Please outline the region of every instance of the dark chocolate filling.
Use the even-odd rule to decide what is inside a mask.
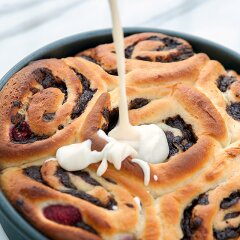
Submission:
[[[240,233],[240,226],[238,227],[228,227],[223,230],[219,230],[213,229],[215,239],[220,240],[224,240],[231,239],[239,237]]]
[[[136,42],[126,48],[125,49],[125,58],[130,59],[134,50],[135,47],[139,42],[147,40],[156,41],[160,41],[165,45],[154,50],[157,51],[165,51],[173,49],[177,48],[175,49],[179,50],[175,53],[171,53],[167,55],[169,56],[160,56],[156,57],[155,61],[157,62],[161,62],[165,63],[170,62],[175,62],[184,60],[194,55],[193,49],[189,46],[187,46],[175,39],[168,37],[163,37],[163,38],[156,36],[152,36],[140,41]],[[147,56],[137,56],[136,59],[146,61],[152,61],[154,60]]]
[[[183,218],[181,221],[181,226],[183,233],[184,236],[180,239],[183,240],[191,240],[191,238],[195,231],[201,226],[202,220],[198,217],[193,216],[192,213],[195,206],[200,205],[208,205],[209,203],[207,194],[200,194],[198,198],[194,199],[191,204],[187,207],[185,209],[183,213]]]
[[[134,208],[134,205],[129,203],[126,203],[126,206],[130,208]]]
[[[75,171],[70,173],[80,177],[87,183],[94,186],[102,186],[98,181],[91,177],[89,173],[85,171]]]
[[[187,124],[178,114],[177,116],[168,118],[164,122],[171,127],[179,129],[182,133],[182,136],[174,136],[173,132],[167,131],[165,132],[167,139],[169,147],[169,154],[168,158],[174,155],[181,149],[182,151],[186,151],[187,150],[197,142],[197,138],[193,131],[191,124]]]
[[[220,75],[217,80],[216,82],[218,89],[222,92],[226,92],[230,87],[233,83],[237,81],[236,77],[232,76],[224,75]]]
[[[150,57],[146,56],[136,56],[137,61],[138,60],[147,61],[152,61],[152,59]]]
[[[111,75],[118,76],[118,72],[117,69],[108,69],[110,70],[104,69],[107,73]]]
[[[236,103],[231,103],[229,106],[228,105],[226,110],[228,114],[234,119],[238,121],[240,121],[240,102],[234,102]]]
[[[60,180],[61,183],[66,187],[72,189],[76,189],[76,187],[71,183],[70,178],[68,172],[63,169],[64,168],[58,167],[55,174]]]
[[[108,124],[105,129],[103,129],[106,133],[107,134],[116,126],[118,121],[119,115],[119,109],[117,108],[112,109],[109,113],[109,115]]]
[[[103,177],[105,180],[113,184],[117,185],[117,183],[112,179],[107,177]]]
[[[71,189],[67,190],[61,191],[62,193],[69,194],[75,197],[82,199],[91,203],[95,205],[103,208],[107,208],[107,206],[106,206],[98,199],[94,197],[89,194],[88,194],[83,191],[75,189]]]
[[[226,220],[238,217],[240,214],[240,212],[230,212],[232,213],[228,213],[224,216],[224,220]]]
[[[69,188],[68,190],[62,191],[64,193],[72,195],[72,196],[80,198],[89,202],[97,206],[108,209],[109,210],[113,210],[112,207],[114,204],[116,207],[117,203],[113,197],[109,199],[108,203],[105,205],[98,199],[88,194],[83,191],[76,189],[76,188],[71,182],[69,177],[68,172],[63,169],[59,167],[58,167],[56,172],[56,176],[59,177],[59,178],[61,182],[65,187]],[[97,186],[101,186],[97,181],[86,174],[87,172],[81,173],[81,171],[78,171],[76,175],[79,176],[85,180],[92,185]],[[73,172],[72,172],[73,174],[75,173]]]
[[[99,235],[97,231],[89,225],[83,222],[77,222],[75,225],[75,226],[80,228],[84,230],[92,233],[96,235]]]
[[[58,130],[60,130],[64,129],[64,125],[62,124],[61,123],[58,127]]]
[[[130,59],[132,55],[133,51],[135,47],[138,42],[135,43],[131,45],[126,48],[125,49],[125,58]]]
[[[20,107],[22,104],[20,101],[16,100],[15,99],[12,103],[12,106],[15,107]]]
[[[48,122],[53,120],[55,116],[55,113],[44,113],[42,118],[43,118],[44,121]]]
[[[78,117],[83,113],[87,106],[88,102],[92,99],[94,94],[97,90],[98,89],[91,89],[90,86],[90,82],[86,77],[79,73],[75,70],[73,69],[76,74],[80,80],[82,85],[82,92],[79,96],[76,102],[76,104],[72,111],[71,118],[74,119]]]
[[[31,91],[33,95],[40,91],[40,89],[32,87],[31,86],[30,91]]]
[[[165,56],[157,56],[156,58],[156,62],[168,63],[172,62],[176,62],[180,61],[185,60],[193,56],[194,54],[194,53],[191,47],[182,45],[178,48],[178,52],[174,53],[170,53],[169,55]]]
[[[66,85],[63,81],[58,78],[53,76],[52,71],[46,68],[40,68],[36,70],[35,69],[34,74],[35,74],[37,78],[37,82],[41,84],[44,89],[52,87],[57,88],[64,94],[64,99],[63,103],[67,100],[68,94]]]
[[[42,178],[41,171],[41,167],[39,166],[30,166],[32,167],[28,167],[24,169],[23,170],[24,174],[29,177],[40,183],[44,183],[44,180]]]
[[[19,124],[25,120],[25,115],[18,113],[17,113],[13,116],[11,116],[11,123],[15,125]]]
[[[228,197],[223,199],[220,204],[220,208],[223,209],[227,209],[238,203],[238,202],[240,199],[240,191],[236,191],[236,192],[231,193]]]
[[[146,105],[150,102],[150,100],[143,98],[136,98],[130,101],[129,106],[128,105],[129,110],[134,109],[138,109]]]
[[[174,155],[179,152],[178,148],[176,147],[174,143],[176,143],[176,142],[175,138],[177,138],[180,136],[175,137],[174,134],[173,133],[169,131],[165,131],[165,133],[167,140],[169,148],[169,153],[168,158]]]
[[[86,60],[87,60],[96,64],[99,65],[98,61],[92,57],[84,55],[81,55],[80,57],[85,59]]]
[[[15,125],[10,131],[10,138],[13,143],[18,144],[23,144],[32,143],[36,141],[47,139],[50,136],[44,135],[40,136],[35,134],[31,131],[30,127],[27,122],[23,121]]]

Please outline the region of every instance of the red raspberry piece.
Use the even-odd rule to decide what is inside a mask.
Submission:
[[[43,209],[44,216],[48,219],[58,223],[61,224],[73,226],[82,221],[82,216],[78,208],[76,208],[70,205],[62,205],[58,204],[60,205],[51,205]]]
[[[27,122],[23,121],[23,122],[17,125],[15,125],[12,129],[10,134],[12,139],[15,141],[20,142],[28,140],[31,137],[32,133],[32,132]]]

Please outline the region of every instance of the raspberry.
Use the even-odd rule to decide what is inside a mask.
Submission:
[[[10,132],[11,137],[14,141],[21,142],[28,140],[32,135],[32,131],[31,131],[29,126],[27,122],[24,121],[22,122],[21,123],[16,125],[12,128],[11,133]]]
[[[82,221],[82,216],[79,210],[76,208],[70,205],[63,205],[57,204],[59,205],[51,205],[43,209],[44,216],[48,219],[58,223],[60,224],[73,226]]]

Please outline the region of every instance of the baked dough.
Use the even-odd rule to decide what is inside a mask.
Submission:
[[[160,239],[168,240],[191,239],[238,239],[240,235],[240,184],[240,77],[236,72],[227,70],[218,62],[210,59],[205,53],[195,53],[189,43],[181,39],[157,33],[140,33],[125,38],[126,86],[130,120],[133,125],[156,124],[163,129],[167,137],[170,151],[166,162],[155,164],[149,164],[151,171],[150,182],[148,186],[143,185],[143,170],[129,157],[124,160],[120,172],[110,165],[102,178],[96,175],[97,164],[93,164],[81,171],[69,172],[61,168],[55,158],[56,150],[61,146],[92,139],[92,150],[102,151],[107,142],[96,134],[100,128],[107,133],[117,124],[119,91],[116,64],[116,57],[113,43],[105,44],[83,51],[75,56],[62,59],[49,59],[32,62],[13,76],[0,93],[0,148],[1,188],[14,207],[36,228],[51,239],[63,240],[80,239],[132,240],[141,239],[153,240]]]

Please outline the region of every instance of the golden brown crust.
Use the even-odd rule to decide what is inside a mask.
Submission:
[[[162,239],[186,239],[216,239],[216,235],[213,234],[213,229],[221,231],[226,230],[231,224],[232,219],[228,222],[223,219],[225,215],[230,212],[236,212],[239,205],[236,200],[235,207],[231,207],[231,202],[226,209],[228,210],[221,209],[221,204],[222,200],[228,198],[231,193],[239,191],[239,161],[240,147],[239,142],[229,146],[226,150],[225,150],[216,156],[217,161],[209,166],[207,170],[192,182],[176,191],[159,198],[159,202],[161,211],[159,218],[162,219]],[[227,236],[218,239],[233,239]],[[233,152],[237,153],[237,156],[228,153]],[[235,219],[236,223],[239,224],[239,219]],[[197,225],[193,226],[194,220]],[[220,229],[216,227],[221,225]]]
[[[1,188],[15,208],[25,216],[29,222],[51,239],[133,240],[138,239],[148,240],[165,239],[177,240],[182,239],[230,239],[237,239],[240,235],[238,230],[240,221],[239,207],[240,191],[239,181],[240,131],[239,107],[240,87],[240,77],[235,71],[226,71],[221,64],[208,58],[204,53],[195,54],[189,44],[184,40],[157,33],[141,33],[125,38],[126,72],[127,94],[130,120],[133,125],[156,124],[164,130],[170,150],[168,158],[164,163],[150,164],[150,183],[146,187],[143,182],[144,174],[142,168],[128,157],[122,162],[121,171],[116,170],[110,163],[102,178],[95,175],[99,164],[93,164],[83,171],[69,172],[61,168],[54,156],[57,149],[62,146],[91,139],[92,143],[92,150],[102,151],[107,142],[98,136],[97,132],[100,128],[107,133],[117,124],[119,91],[116,64],[116,57],[113,44],[106,44],[81,52],[77,56],[61,59],[50,59],[33,62],[14,75],[0,93],[0,168],[4,169],[0,177]],[[225,205],[230,207],[224,209],[220,207],[223,201]],[[46,158],[52,159],[44,162]]]
[[[102,93],[107,90],[107,86],[102,79],[106,79],[106,73],[102,74],[103,70],[99,70],[100,73],[90,71],[88,66],[92,64],[85,60],[70,58],[63,60],[52,59],[46,60],[42,60],[32,63],[13,76],[8,83],[0,93],[1,109],[0,121],[1,127],[0,134],[1,138],[0,147],[0,168],[17,165],[27,162],[52,156],[54,156],[57,149],[62,146],[75,142],[79,135],[79,130],[86,116]],[[82,84],[90,84],[87,87]],[[80,101],[84,101],[82,107]],[[81,77],[84,78],[81,83]]]

